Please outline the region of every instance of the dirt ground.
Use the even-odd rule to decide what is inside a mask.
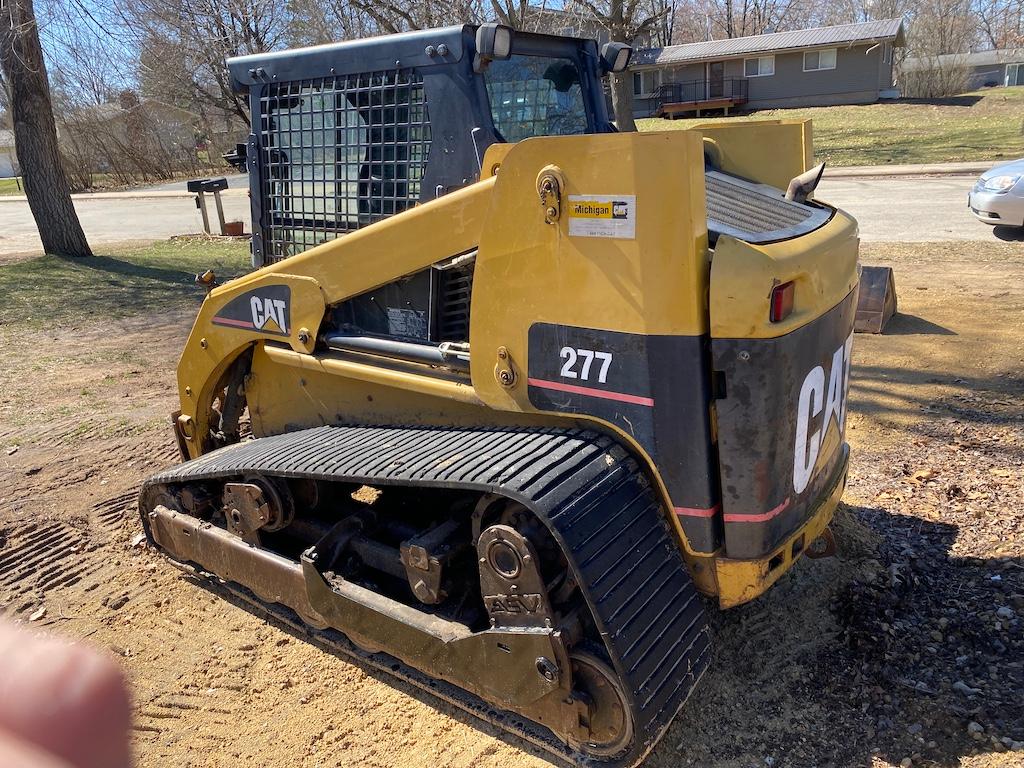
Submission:
[[[883,337],[856,337],[848,436],[854,453],[850,483],[838,521],[839,557],[801,563],[766,596],[742,608],[711,614],[717,646],[711,671],[646,763],[650,766],[866,766],[871,765],[1024,766],[1024,720],[1024,388],[1024,253],[1018,243],[867,246],[863,261],[895,266],[902,314]],[[179,309],[110,320],[97,313],[55,327],[0,322],[0,614],[107,648],[121,659],[135,690],[135,750],[139,766],[299,765],[432,766],[542,766],[544,756],[459,712],[321,650],[301,637],[223,599],[134,542],[139,531],[134,498],[141,478],[176,459],[166,421],[175,399],[173,370],[192,313]]]

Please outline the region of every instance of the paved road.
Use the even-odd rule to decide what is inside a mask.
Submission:
[[[175,197],[132,199],[76,199],[74,203],[84,230],[94,250],[101,250],[103,245],[125,241],[163,239],[176,235],[202,232],[202,219],[191,196]],[[27,203],[23,201],[2,201],[0,205],[0,257],[41,250],[41,243]],[[244,194],[223,195],[226,220],[244,220],[248,232],[250,215],[249,200]],[[211,199],[209,205],[211,218],[215,217],[214,207]]]
[[[867,241],[923,241],[1024,239],[1020,230],[993,229],[976,221],[966,209],[966,196],[974,177],[916,178],[853,178],[829,179],[827,175],[820,188],[820,197],[850,212],[859,220],[862,238]],[[125,199],[106,198],[76,199],[75,205],[91,243],[96,247],[121,241],[161,238],[201,231],[201,219],[190,196],[173,196],[173,190],[162,188],[156,193],[169,196],[157,198]],[[0,200],[0,256],[37,251],[41,246],[26,202]],[[226,218],[244,220],[248,231],[249,211],[248,199],[239,188],[224,195]]]
[[[862,239],[866,241],[895,241],[918,242],[961,240],[991,240],[996,237],[1011,238],[1016,234],[1004,227],[993,233],[993,227],[978,222],[969,212],[966,204],[967,194],[975,181],[975,177],[908,178],[851,178],[829,179],[827,171],[818,191],[818,197],[849,212],[858,220]]]

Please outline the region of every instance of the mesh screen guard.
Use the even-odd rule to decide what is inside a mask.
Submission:
[[[275,262],[418,204],[432,137],[421,76],[409,69],[270,83],[260,97],[260,152],[262,225],[265,263]]]

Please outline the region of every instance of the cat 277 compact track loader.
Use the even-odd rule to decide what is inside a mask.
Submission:
[[[181,403],[174,427],[184,462],[145,481],[139,501],[149,540],[173,559],[224,580],[237,594],[322,639],[573,761],[611,765],[635,765],[657,741],[700,678],[711,658],[702,593],[727,608],[759,596],[824,534],[844,487],[849,456],[843,433],[857,286],[858,227],[848,215],[814,199],[810,124],[796,122],[733,123],[667,132],[619,133],[608,120],[602,78],[626,66],[629,48],[486,25],[454,27],[236,59],[228,67],[252,109],[252,132],[241,154],[251,178],[254,272],[209,291],[177,369]]]

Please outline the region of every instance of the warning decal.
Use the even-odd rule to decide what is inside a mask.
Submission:
[[[569,236],[635,239],[636,197],[632,195],[569,195]]]

